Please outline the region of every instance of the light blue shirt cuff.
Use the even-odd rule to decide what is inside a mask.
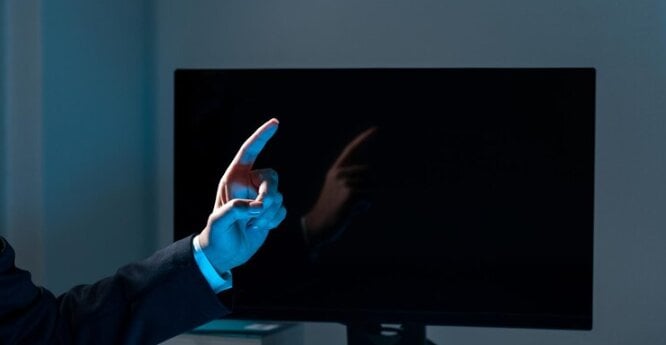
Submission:
[[[221,275],[217,272],[206,256],[201,247],[199,241],[199,235],[196,235],[193,239],[194,255],[194,259],[203,275],[215,293],[219,293],[232,287],[232,278],[231,271],[225,272]]]

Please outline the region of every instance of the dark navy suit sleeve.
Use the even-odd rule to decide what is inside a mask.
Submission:
[[[30,273],[15,267],[14,261],[15,255],[13,248],[0,236],[0,344],[96,344],[100,345],[139,344],[156,344],[226,314],[230,311],[221,301],[222,293],[218,296],[213,291],[196,265],[193,255],[192,236],[175,242],[146,259],[122,267],[113,275],[91,285],[79,285],[57,297],[47,290],[32,283]]]

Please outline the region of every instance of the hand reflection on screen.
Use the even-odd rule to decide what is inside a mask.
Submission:
[[[367,159],[359,158],[361,152],[366,149],[370,141],[377,131],[377,127],[371,127],[361,133],[348,143],[327,172],[317,200],[310,211],[302,218],[304,234],[306,242],[311,248],[316,248],[322,245],[336,240],[344,231],[355,216],[367,210],[371,204],[369,197],[371,187],[370,174],[372,168]]]

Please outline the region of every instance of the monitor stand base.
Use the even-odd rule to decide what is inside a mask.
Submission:
[[[347,332],[347,345],[433,345],[435,344],[426,338],[426,329],[424,324],[411,323],[407,323],[396,326],[383,326],[377,323],[352,323],[346,324]]]

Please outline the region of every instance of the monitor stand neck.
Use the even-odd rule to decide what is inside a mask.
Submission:
[[[435,344],[426,339],[426,329],[424,324],[412,323],[407,323],[396,326],[383,326],[378,323],[350,323],[346,324],[347,332],[347,345],[424,345]]]

